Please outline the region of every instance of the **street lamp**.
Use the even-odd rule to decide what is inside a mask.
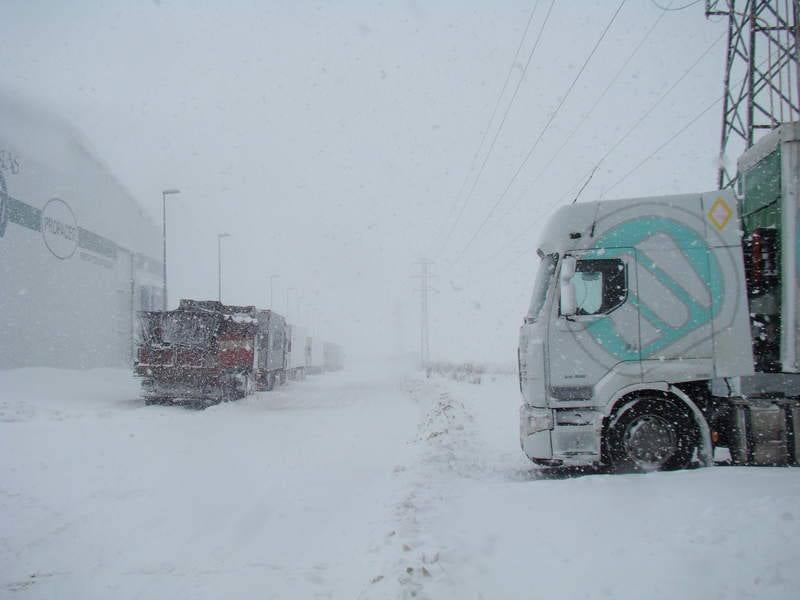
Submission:
[[[180,190],[174,188],[162,190],[162,235],[163,255],[162,259],[163,267],[163,279],[162,302],[163,310],[167,311],[167,273],[166,250],[166,195],[179,194]]]
[[[281,276],[277,274],[272,274],[269,279],[270,283],[270,304],[269,306],[270,310],[274,310],[274,285],[273,287],[274,280]]]
[[[218,299],[221,304],[222,300],[222,273],[221,250],[221,240],[224,238],[231,237],[231,234],[227,233],[221,233],[217,235],[218,239]]]

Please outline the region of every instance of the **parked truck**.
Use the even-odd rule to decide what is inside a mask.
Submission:
[[[287,370],[290,379],[304,379],[307,365],[306,340],[307,337],[305,328],[297,325],[290,325],[289,332],[288,357],[288,363]]]
[[[242,398],[255,390],[271,390],[277,382],[285,381],[286,371],[287,324],[283,316],[268,310],[258,310],[253,306],[233,306],[214,301],[202,301],[183,299],[176,310],[139,312],[140,338],[134,365],[135,374],[141,379],[142,393],[146,403],[185,403],[201,406]]]
[[[538,252],[541,261],[527,315],[521,328],[518,355],[521,394],[520,439],[524,453],[537,464],[577,466],[606,465],[627,470],[657,470],[712,463],[716,447],[726,449],[735,464],[772,465],[797,464],[800,460],[800,356],[798,276],[800,265],[800,123],[788,123],[765,136],[738,160],[739,190],[575,204],[558,209],[545,228]]]
[[[140,336],[134,367],[135,374],[141,379],[142,391],[146,404],[159,403],[185,402],[200,406],[205,406],[246,396],[252,390],[255,379],[254,367],[260,357],[257,352],[257,337],[259,333],[259,322],[256,307],[227,305],[214,301],[200,301],[183,299],[176,310],[139,312]]]
[[[324,368],[324,347],[322,339],[315,335],[313,336],[307,337],[307,361],[308,359],[306,370],[309,374],[319,374],[323,372]]]
[[[257,391],[272,391],[276,384],[285,384],[287,379],[288,357],[288,348],[289,340],[288,336],[289,326],[283,316],[271,310],[258,310],[257,315],[258,328],[255,379]]]

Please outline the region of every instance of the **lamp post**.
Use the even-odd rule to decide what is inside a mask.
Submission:
[[[167,309],[167,271],[166,248],[166,196],[180,193],[180,190],[172,188],[170,189],[162,190],[162,237],[163,255],[162,257],[163,271],[162,307],[165,312]]]
[[[218,239],[218,299],[221,304],[222,300],[222,273],[221,250],[221,240],[224,238],[231,237],[231,234],[227,233],[221,233],[217,235]]]
[[[269,306],[270,310],[274,310],[274,280],[281,276],[277,274],[272,274],[269,279],[270,283],[270,304]]]

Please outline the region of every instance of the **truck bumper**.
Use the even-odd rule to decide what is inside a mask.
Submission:
[[[210,385],[194,385],[185,382],[163,381],[152,379],[142,379],[141,384],[141,390],[143,398],[148,399],[155,399],[168,398],[175,399],[186,398],[196,400],[220,401],[222,392],[219,386],[214,384]]]
[[[587,409],[554,410],[547,408],[537,408],[525,405],[520,410],[520,440],[523,451],[529,459],[538,464],[554,466],[591,466],[599,464],[601,460],[601,449],[600,445],[603,415],[598,411]]]

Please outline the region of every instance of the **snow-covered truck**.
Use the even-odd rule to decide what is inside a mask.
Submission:
[[[256,390],[261,391],[271,391],[277,383],[286,383],[288,362],[288,325],[285,318],[272,310],[258,310],[256,315],[258,324],[257,351],[255,358],[256,371],[255,376]]]
[[[290,379],[300,379],[304,378],[307,364],[306,361],[306,328],[291,324],[289,327],[287,352],[288,352],[287,365],[287,371]]]
[[[324,368],[324,344],[321,338],[315,335],[307,338],[307,361],[308,359],[306,370],[310,374],[319,374],[323,372]]]
[[[541,261],[528,311],[521,328],[518,355],[521,394],[520,437],[524,453],[538,464],[582,466],[605,465],[638,471],[685,467],[691,463],[712,464],[715,448],[726,448],[736,464],[779,465],[800,463],[800,356],[798,277],[800,266],[800,123],[784,124],[752,146],[738,161],[739,190],[575,204],[560,208],[546,225],[538,252]]]
[[[259,333],[258,311],[252,306],[233,306],[214,301],[200,301],[183,299],[176,310],[139,312],[140,337],[134,365],[134,372],[141,380],[142,391],[146,404],[173,402],[184,402],[204,406],[244,397],[252,391],[255,380],[254,365],[258,363],[257,340]]]

